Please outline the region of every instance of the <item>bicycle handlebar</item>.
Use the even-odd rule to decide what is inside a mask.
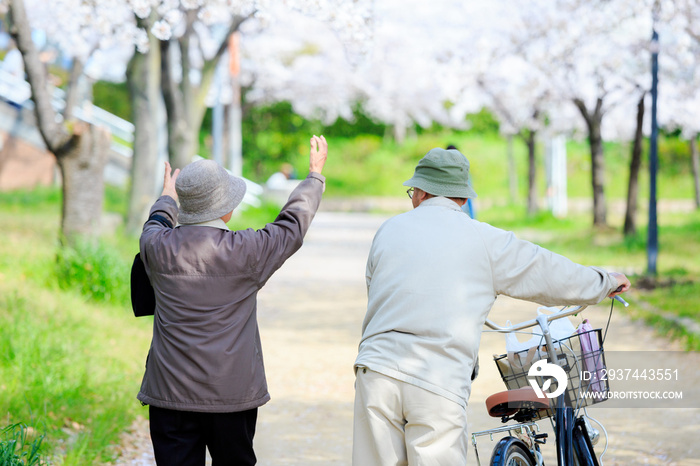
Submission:
[[[485,325],[491,329],[503,333],[508,333],[523,330],[538,325],[538,322],[535,318],[518,324],[507,327],[499,326],[489,319],[485,319]],[[569,308],[566,307],[548,316],[547,317],[547,322],[549,322],[576,314],[584,310],[588,306],[582,305]],[[618,295],[613,297],[613,299],[627,307],[630,305],[625,300]]]
[[[487,318],[484,325],[498,332],[507,333],[523,330],[538,325],[537,319],[533,319],[507,327],[499,326]],[[564,308],[555,313],[547,316],[547,321],[550,322],[565,317],[576,314],[584,310],[588,306],[580,305],[570,308]]]
[[[630,304],[623,299],[623,298],[618,295],[611,298],[621,303],[624,307],[628,307],[629,305]]]

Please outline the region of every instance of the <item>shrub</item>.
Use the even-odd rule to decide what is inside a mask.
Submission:
[[[130,292],[128,280],[130,273],[130,263],[121,255],[103,243],[92,245],[88,243],[79,243],[72,247],[64,247],[59,249],[56,260],[55,273],[59,287],[63,289],[77,289],[84,295],[93,300],[126,305],[130,304]]]

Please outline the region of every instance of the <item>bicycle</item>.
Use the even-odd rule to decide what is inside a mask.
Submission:
[[[540,433],[539,420],[551,418],[555,437],[557,465],[562,466],[600,466],[593,448],[600,436],[598,431],[591,426],[585,407],[591,404],[604,401],[609,390],[608,382],[605,377],[597,377],[605,368],[603,345],[604,339],[600,328],[579,332],[565,338],[553,339],[550,330],[550,322],[580,313],[587,306],[563,307],[553,314],[541,314],[535,319],[505,327],[500,326],[487,319],[485,325],[496,332],[503,333],[518,332],[538,325],[542,331],[540,346],[509,355],[493,356],[508,390],[491,395],[485,402],[490,416],[499,418],[505,424],[513,419],[517,423],[472,433],[472,444],[476,452],[477,464],[481,465],[477,447],[477,438],[482,436],[508,433],[495,444],[489,464],[493,466],[543,466],[544,460],[539,446],[547,443],[548,433]],[[548,372],[541,370],[548,365],[553,366],[552,362],[564,371],[567,380],[562,381],[556,367],[550,367]],[[555,389],[550,393],[562,392],[557,396],[548,399],[543,392],[549,388]],[[582,338],[597,342],[592,346],[579,346]],[[534,361],[533,353],[539,352],[546,355],[546,359]],[[617,295],[613,300],[629,305]],[[586,392],[596,392],[599,396],[585,396]],[[598,421],[592,420],[600,426],[607,437],[604,427]],[[553,374],[558,376],[555,383],[552,379]],[[556,402],[553,407],[549,400]]]

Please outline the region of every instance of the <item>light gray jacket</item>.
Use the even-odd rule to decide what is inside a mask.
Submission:
[[[470,378],[477,357],[483,324],[498,294],[502,294],[547,305],[582,304],[597,304],[617,287],[616,281],[602,269],[582,266],[529,242],[517,239],[514,234],[471,219],[455,202],[443,197],[427,199],[416,208],[387,220],[376,233],[367,262],[368,304],[356,366],[364,366],[388,376],[423,388],[466,406],[471,386]],[[513,320],[528,320],[526,316],[513,316]]]
[[[156,221],[147,221],[140,239],[140,252],[156,295],[153,336],[141,388],[137,398],[145,404],[168,409],[203,412],[236,412],[258,407],[269,401],[256,313],[256,294],[277,269],[299,248],[320,203],[325,177],[312,172],[292,193],[276,220],[260,230],[229,231],[209,226],[179,226],[173,229],[166,228]],[[159,214],[177,224],[178,210],[176,202],[168,196],[161,196],[151,209],[150,215]]]

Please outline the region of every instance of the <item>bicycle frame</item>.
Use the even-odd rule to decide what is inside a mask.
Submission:
[[[573,465],[573,448],[572,444],[573,420],[573,409],[565,407],[565,395],[563,394],[556,398],[556,403],[554,419],[556,444],[557,448],[557,461],[559,465]],[[539,315],[536,320],[542,331],[547,345],[547,349],[549,360],[553,362],[556,361],[556,356],[552,337],[549,328],[548,316],[544,315]]]

